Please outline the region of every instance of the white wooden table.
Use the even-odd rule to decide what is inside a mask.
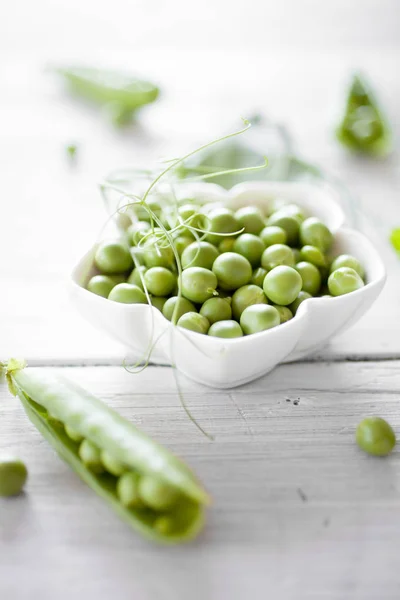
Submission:
[[[400,462],[398,450],[384,461],[364,456],[354,444],[354,427],[365,415],[376,414],[388,419],[400,435],[399,389],[400,385],[400,263],[386,242],[391,227],[400,224],[400,171],[398,153],[382,164],[350,158],[333,142],[331,130],[347,76],[353,67],[361,67],[370,75],[388,109],[397,135],[400,123],[399,12],[396,0],[300,2],[293,0],[238,3],[206,0],[199,8],[181,1],[115,2],[65,2],[25,1],[3,7],[0,22],[0,159],[1,184],[0,251],[0,357],[25,356],[31,364],[56,368],[91,390],[189,461],[214,497],[205,533],[190,546],[167,549],[148,544],[131,531],[60,461],[27,420],[19,404],[0,386],[0,450],[19,453],[29,465],[30,479],[24,496],[0,502],[0,598],[10,600],[85,598],[134,600],[241,600],[245,598],[368,600],[400,598],[399,544],[400,530]],[[390,273],[385,291],[368,315],[311,361],[279,367],[266,377],[236,390],[211,392],[182,378],[184,396],[195,417],[216,439],[208,442],[188,421],[180,405],[170,368],[150,366],[141,376],[128,375],[121,366],[125,350],[82,321],[68,304],[64,287],[71,267],[97,236],[105,217],[96,184],[110,168],[152,161],[161,156],[174,156],[228,128],[241,116],[258,109],[289,126],[303,155],[341,178],[359,199],[359,226],[376,242]],[[117,134],[93,113],[67,98],[42,68],[47,62],[75,61],[128,67],[160,82],[164,93],[159,103],[143,112],[140,126]],[[77,139],[80,159],[75,170],[68,167],[64,147]]]

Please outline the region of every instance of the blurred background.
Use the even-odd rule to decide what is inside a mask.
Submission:
[[[319,166],[343,182],[359,206],[361,228],[373,234],[389,265],[397,265],[398,258],[388,242],[391,224],[400,226],[400,173],[397,149],[384,161],[350,155],[335,139],[334,130],[344,109],[348,81],[354,69],[361,69],[369,78],[391,122],[396,146],[399,132],[400,80],[398,73],[400,53],[400,10],[398,0],[324,0],[297,0],[230,2],[223,0],[205,0],[201,3],[153,0],[84,0],[15,0],[0,7],[0,167],[2,187],[0,227],[1,285],[7,285],[7,294],[1,296],[1,312],[8,315],[1,324],[9,353],[13,348],[43,357],[52,354],[60,311],[68,313],[61,288],[73,264],[94,241],[106,217],[97,184],[112,168],[153,164],[158,158],[178,155],[241,124],[240,118],[259,113],[289,130],[297,155]],[[62,81],[47,69],[60,65],[82,65],[126,70],[160,86],[160,99],[142,109],[135,123],[123,129],[115,129],[99,110],[68,95]],[[23,347],[13,332],[15,320],[25,323],[27,340],[31,327],[43,324],[43,336],[35,337],[35,346]],[[76,353],[76,331],[64,332],[64,352]],[[66,147],[76,145],[75,161],[71,161]]]

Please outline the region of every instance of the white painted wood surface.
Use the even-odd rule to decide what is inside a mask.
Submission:
[[[400,432],[398,403],[400,347],[400,263],[386,241],[391,227],[400,225],[400,164],[397,151],[389,161],[375,163],[350,157],[333,141],[332,130],[349,73],[357,66],[370,76],[388,110],[397,137],[400,129],[399,30],[400,10],[396,0],[333,1],[289,0],[239,3],[205,0],[199,8],[180,0],[135,2],[19,0],[0,8],[0,207],[0,357],[25,356],[31,364],[73,366],[63,370],[184,457],[198,472],[215,499],[204,535],[192,546],[167,550],[146,544],[122,524],[57,458],[28,422],[17,402],[0,386],[0,450],[20,453],[30,465],[28,492],[16,500],[0,500],[0,598],[15,600],[80,598],[158,600],[240,600],[244,598],[388,600],[399,598],[398,542],[400,530],[399,453],[380,461],[361,455],[353,441],[355,425],[367,414],[381,414]],[[375,240],[390,273],[385,292],[367,315],[309,363],[283,366],[267,377],[232,392],[207,391],[186,380],[181,381],[185,397],[197,420],[217,438],[211,444],[184,417],[170,368],[150,368],[140,376],[128,375],[120,366],[125,350],[82,321],[69,306],[65,287],[71,267],[97,236],[105,216],[96,184],[109,169],[123,165],[142,164],[179,153],[232,127],[240,117],[257,110],[288,125],[303,156],[338,176],[358,200],[358,226]],[[80,62],[129,68],[159,82],[164,92],[159,102],[143,111],[139,125],[117,134],[94,112],[69,99],[43,69],[46,64]],[[77,168],[68,166],[64,148],[71,140],[80,144]]]

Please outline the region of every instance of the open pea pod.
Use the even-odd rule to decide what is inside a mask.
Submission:
[[[179,543],[195,537],[201,529],[204,521],[204,507],[209,501],[209,497],[188,467],[175,456],[87,391],[63,377],[54,374],[44,369],[25,369],[24,362],[13,359],[3,366],[11,392],[19,397],[28,416],[43,436],[69,465],[97,494],[105,499],[123,519],[147,537],[165,543]]]
[[[129,121],[137,109],[156,100],[159,94],[159,88],[151,82],[139,79],[125,73],[117,71],[83,67],[66,67],[64,68],[56,68],[55,72],[64,78],[73,94],[104,107],[108,107],[115,123],[121,125]]]
[[[392,149],[392,138],[391,131],[385,116],[379,106],[374,93],[369,84],[363,76],[359,74],[354,74],[348,93],[345,113],[341,122],[336,131],[337,138],[342,144],[354,152],[379,157],[383,157],[389,154]]]

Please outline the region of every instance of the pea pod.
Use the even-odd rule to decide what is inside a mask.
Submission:
[[[346,107],[344,116],[336,132],[338,140],[345,146],[354,152],[362,153],[373,156],[386,156],[392,151],[392,138],[390,128],[384,115],[369,84],[362,75],[356,73],[353,77],[348,94]]]
[[[62,76],[67,82],[72,93],[99,105],[108,107],[115,124],[122,125],[130,121],[133,114],[140,107],[155,101],[159,94],[159,88],[149,81],[138,79],[122,72],[83,67],[55,68],[55,72]]]
[[[11,392],[19,397],[28,416],[43,436],[69,465],[96,493],[107,501],[118,514],[141,533],[154,540],[166,543],[182,542],[195,537],[202,527],[204,519],[204,506],[210,499],[194,475],[184,463],[90,393],[67,379],[53,374],[44,369],[24,369],[26,363],[13,359],[3,366]],[[131,477],[130,488],[134,482],[136,489],[130,489],[125,482]],[[148,495],[151,489],[153,497]],[[166,518],[169,524],[165,528]]]

